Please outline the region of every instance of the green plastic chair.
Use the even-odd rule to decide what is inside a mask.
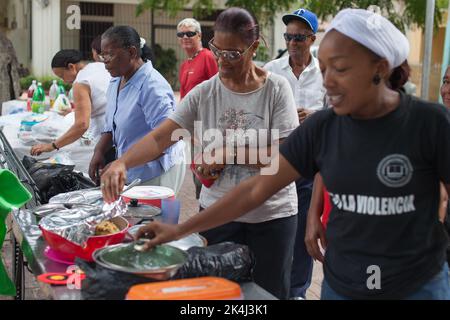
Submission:
[[[12,209],[21,207],[33,197],[28,190],[24,187],[18,179],[11,171],[4,169],[0,169],[0,295],[14,296],[16,293],[15,285],[9,277],[3,262],[2,251],[1,252],[6,234],[6,218]]]

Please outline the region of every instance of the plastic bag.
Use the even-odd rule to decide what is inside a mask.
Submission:
[[[33,157],[24,156],[23,161],[24,166],[30,174],[40,192],[41,204],[47,203],[50,198],[58,194],[77,190],[95,187],[95,184],[89,179],[85,177],[80,173],[73,173],[74,165],[67,165],[38,162]]]
[[[47,163],[56,164],[71,165],[75,165],[74,161],[71,158],[69,153],[64,151],[59,151],[47,160],[42,162]]]
[[[152,282],[152,279],[138,276],[131,274],[110,270],[91,262],[91,263],[81,259],[77,258],[74,263],[80,267],[86,275],[86,277],[82,283],[81,293],[82,299],[89,300],[124,300],[130,287],[139,284]]]
[[[20,125],[17,136],[21,142],[25,145],[32,145],[36,144],[35,134],[32,131],[34,126],[39,125],[39,124],[47,121],[49,115],[41,114],[28,114],[21,120]]]
[[[36,114],[32,113],[34,114],[29,114],[24,117],[21,121],[19,130],[22,131],[31,131],[33,126],[34,126],[46,121],[49,117],[48,115],[44,114]]]
[[[23,145],[32,146],[38,142],[34,139],[32,132],[30,131],[19,130],[17,137]]]
[[[67,111],[71,110],[71,105],[69,100],[66,96],[65,94],[59,94],[53,105],[53,110],[61,114],[65,114]]]
[[[52,164],[40,162],[36,161],[33,157],[24,156],[23,161],[24,166],[30,174],[36,184],[37,188],[38,188],[41,200],[41,204],[48,203],[48,199],[50,198],[47,194],[49,190],[52,185],[52,177],[60,175],[66,175],[72,172],[75,166],[69,166],[58,164]]]
[[[78,190],[92,188],[96,186],[90,179],[85,177],[82,173],[76,172],[71,172],[69,173],[65,173],[57,175],[51,178],[51,186],[48,190],[47,195],[47,201],[54,196],[59,194]]]
[[[188,260],[177,272],[173,279],[178,279],[208,276],[213,276],[225,278],[229,280],[237,282],[250,281],[252,278],[253,269],[255,264],[255,259],[253,254],[247,246],[230,242],[225,242],[205,247],[193,247],[188,250]]]
[[[45,143],[49,143],[55,140],[62,135],[71,127],[67,125],[65,121],[60,121],[63,120],[59,117],[57,118],[53,118],[37,124],[31,127],[31,131],[35,140]]]

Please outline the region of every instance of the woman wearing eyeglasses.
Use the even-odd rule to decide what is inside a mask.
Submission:
[[[210,42],[210,47],[218,62],[219,74],[195,87],[181,102],[175,113],[155,130],[146,136],[119,159],[112,164],[102,177],[104,199],[108,202],[116,199],[126,177],[126,170],[153,159],[174,142],[171,137],[175,130],[183,128],[194,134],[203,131],[203,135],[195,137],[202,142],[204,162],[198,164],[196,169],[199,175],[206,179],[216,179],[210,188],[203,187],[199,200],[201,209],[210,207],[234,187],[243,181],[260,174],[260,170],[269,163],[271,152],[269,146],[276,145],[286,137],[299,125],[294,98],[287,80],[256,66],[252,60],[259,44],[259,27],[255,18],[246,9],[230,8],[220,14],[215,23],[214,37]],[[257,208],[236,220],[203,233],[209,244],[231,241],[247,245],[255,255],[256,263],[254,271],[254,281],[277,297],[283,299],[288,298],[290,274],[297,221],[297,198],[295,184],[290,183]],[[225,142],[229,147],[225,148]]]
[[[92,179],[99,182],[101,173],[105,165],[105,157],[108,151],[114,146],[116,150],[116,155],[120,157],[143,137],[164,122],[175,109],[175,101],[173,92],[169,84],[157,70],[153,68],[151,61],[144,61],[143,54],[147,50],[144,39],[140,38],[136,30],[128,26],[114,26],[105,31],[102,36],[101,45],[101,54],[106,68],[113,78],[110,83],[107,93],[107,107],[105,124],[100,140],[95,147],[95,151],[90,163],[89,174]],[[139,177],[144,185],[159,185],[171,188],[177,193],[182,183],[185,174],[184,155],[184,142],[160,149],[157,155],[151,159],[129,169],[126,174],[129,183]],[[102,183],[102,187],[109,186]]]
[[[88,63],[82,62],[82,54],[77,50],[68,50],[58,51],[53,58],[51,64],[52,69],[55,75],[64,80],[64,82],[72,84],[75,108],[74,111],[74,124],[70,127],[68,131],[51,143],[37,144],[32,147],[30,153],[35,156],[56,150],[73,143],[85,134],[89,129],[89,136],[95,139],[99,138],[104,123],[106,104],[106,93],[111,77],[105,68],[104,64],[99,62]]]

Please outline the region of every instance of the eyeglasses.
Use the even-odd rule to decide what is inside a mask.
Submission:
[[[315,36],[312,34],[307,35],[301,34],[293,34],[285,33],[283,34],[285,41],[289,42],[289,41],[293,40],[297,42],[305,42],[308,37]]]
[[[98,55],[100,59],[102,62],[107,61],[109,61],[113,59],[117,54],[118,53],[103,53]]]
[[[225,60],[232,61],[236,61],[240,59],[253,45],[255,41],[245,50],[242,52],[235,50],[231,51],[227,50],[220,50],[211,43],[214,39],[214,38],[210,40],[208,44],[211,51],[218,60],[220,57]]]
[[[176,34],[178,38],[184,38],[182,37],[187,36],[189,38],[195,37],[194,36],[198,33],[193,31],[189,31],[187,32],[177,32],[177,34]]]

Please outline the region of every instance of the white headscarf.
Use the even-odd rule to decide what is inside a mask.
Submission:
[[[389,20],[378,14],[371,11],[360,9],[344,9],[337,14],[326,31],[326,33],[334,29],[357,42],[388,61],[391,69],[393,69],[401,65],[408,57],[410,48],[409,43],[405,35],[392,24]]]

